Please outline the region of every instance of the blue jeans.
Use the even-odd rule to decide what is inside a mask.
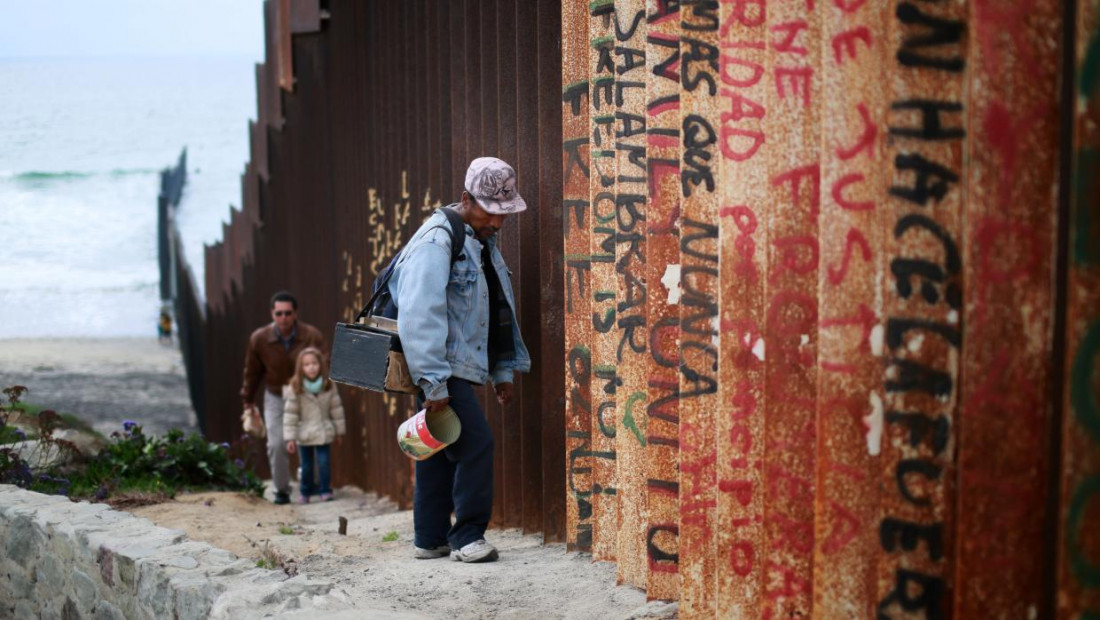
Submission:
[[[331,494],[330,445],[308,446],[299,445],[301,465],[300,482],[300,491],[302,496],[308,496],[320,494]],[[319,485],[314,485],[315,462],[319,477]]]
[[[447,382],[451,406],[461,421],[461,433],[457,441],[429,458],[415,463],[414,514],[414,545],[427,549],[449,544],[453,550],[482,538],[491,517],[493,496],[493,459],[494,441],[484,413],[470,383],[462,379],[451,378]],[[455,513],[455,523],[451,523],[451,512]]]

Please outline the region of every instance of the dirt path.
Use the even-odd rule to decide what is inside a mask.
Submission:
[[[412,516],[410,511],[397,511],[392,502],[347,486],[337,492],[336,502],[278,507],[262,500],[231,493],[206,493],[182,496],[174,502],[139,508],[131,511],[162,526],[186,530],[193,539],[203,540],[244,557],[259,559],[263,551],[304,573],[333,581],[357,609],[429,618],[554,618],[610,620],[614,618],[675,617],[675,607],[659,602],[646,604],[644,593],[634,588],[617,585],[614,564],[592,562],[588,554],[567,553],[563,545],[541,545],[540,536],[525,536],[514,530],[491,530],[486,537],[501,550],[500,562],[470,565],[446,559],[416,560],[412,558]],[[339,516],[348,518],[348,535],[342,536],[337,533]]]
[[[0,339],[0,388],[20,384],[31,389],[24,402],[75,414],[105,436],[120,428],[123,420],[133,419],[141,423],[147,432],[161,434],[171,428],[180,428],[188,432],[198,430],[189,398],[181,354],[175,346],[162,345],[152,338],[118,338],[110,339]]]

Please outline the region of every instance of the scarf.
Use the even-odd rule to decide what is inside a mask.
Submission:
[[[307,378],[303,377],[303,386],[306,390],[315,395],[319,394],[322,390],[324,378],[319,376],[314,380],[310,380]]]

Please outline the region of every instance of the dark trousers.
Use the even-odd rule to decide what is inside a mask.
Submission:
[[[414,517],[415,545],[421,548],[432,548],[448,544],[455,550],[483,537],[491,516],[493,496],[493,459],[494,441],[484,413],[470,383],[461,379],[451,378],[447,383],[450,396],[450,405],[461,421],[461,434],[457,441],[432,457],[415,463]],[[453,510],[456,520],[452,526],[450,517]]]
[[[309,496],[313,495],[331,493],[330,445],[308,446],[299,446],[301,466],[300,479],[300,491],[302,496]],[[315,486],[315,468],[319,478],[319,484]]]

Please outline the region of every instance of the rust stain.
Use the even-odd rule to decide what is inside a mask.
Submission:
[[[644,0],[615,0],[614,9],[616,103],[614,143],[617,167],[615,190],[616,235],[615,264],[618,288],[616,312],[617,364],[620,383],[616,395],[616,436],[619,524],[616,556],[619,581],[642,589],[646,587],[646,503],[645,432],[648,425],[646,410],[648,395],[647,385],[648,333],[646,306],[648,291],[646,268],[646,236],[648,171],[646,161],[646,24]]]
[[[867,3],[829,3],[822,13],[822,133],[819,292],[819,333],[815,518],[814,616],[822,618],[873,617],[878,600],[877,587],[879,476],[883,406],[881,358],[871,348],[873,329],[882,322],[882,304],[884,221],[888,221],[887,161],[884,155],[883,121],[886,104],[886,83],[880,79],[888,52],[888,41],[881,36],[886,30],[888,14]]]
[[[590,392],[592,368],[590,303],[591,297],[590,227],[591,213],[589,190],[590,169],[589,142],[588,18],[587,3],[582,0],[565,0],[562,7],[562,45],[563,215],[565,282],[565,321],[566,485],[566,538],[570,549],[590,550],[592,545],[593,511],[593,453],[591,435],[592,397]]]
[[[767,290],[764,333],[766,378],[765,457],[763,468],[765,488],[763,572],[764,616],[792,617],[810,615],[812,604],[814,532],[815,461],[818,323],[818,222],[820,210],[820,124],[822,102],[821,17],[825,4],[790,2],[767,7],[768,38],[766,72],[772,84],[767,96],[767,173],[768,193]]]
[[[645,466],[646,476],[646,587],[648,599],[678,600],[680,589],[679,562],[679,347],[680,251],[679,247],[680,187],[680,133],[679,14],[677,5],[659,0],[647,0],[646,75],[647,90],[646,121],[646,149],[648,173],[648,202],[646,206],[646,264],[648,344]]]
[[[720,5],[719,108],[722,112],[718,132],[721,177],[719,214],[721,311],[720,320],[719,400],[715,421],[718,447],[717,470],[716,589],[718,618],[755,617],[762,613],[764,596],[764,480],[762,466],[765,452],[765,351],[764,332],[767,288],[768,204],[766,122],[769,82],[766,73],[766,46],[769,39],[764,2],[741,3],[734,0],[724,0]]]
[[[698,1],[680,2],[680,66],[681,78],[680,119],[682,216],[680,222],[681,267],[680,272],[680,487],[680,612],[683,618],[712,617],[716,610],[716,551],[712,540],[717,530],[716,511],[717,502],[715,413],[718,408],[718,383],[719,341],[717,327],[720,301],[718,240],[719,174],[718,158],[719,98],[719,18],[717,2]]]
[[[1036,615],[1043,602],[1045,564],[1036,560],[1048,545],[1043,511],[1035,508],[1047,505],[1050,461],[1047,451],[1054,428],[1052,395],[1054,239],[1057,228],[1057,195],[1051,191],[1058,179],[1058,98],[1061,5],[1055,0],[1029,0],[1008,5],[987,0],[973,0],[970,5],[967,197],[963,261],[967,284],[963,314],[961,395],[958,422],[958,472],[954,608],[956,617],[1025,617]],[[933,329],[923,329],[926,338],[940,337]]]
[[[1067,312],[1066,329],[1067,335],[1065,398],[1062,432],[1062,463],[1059,520],[1057,592],[1055,598],[1059,619],[1100,617],[1100,529],[1097,525],[1100,502],[1100,370],[1100,273],[1100,252],[1096,250],[1097,228],[1100,221],[1100,117],[1100,63],[1100,3],[1095,0],[1078,0],[1074,75],[1076,86],[1075,117],[1073,143],[1073,176],[1071,189],[1068,243]]]
[[[943,616],[949,613],[953,547],[956,412],[959,395],[959,333],[964,292],[959,245],[962,238],[965,169],[963,154],[968,127],[964,107],[967,59],[965,2],[932,6],[898,2],[894,6],[886,45],[894,59],[887,68],[889,79],[886,161],[894,164],[889,176],[890,198],[883,223],[885,230],[884,326],[874,336],[884,352],[884,429],[882,451],[878,612],[898,617]],[[929,18],[944,26],[944,33],[930,46],[916,46]],[[919,174],[927,168],[941,173],[940,178]]]
[[[592,216],[590,220],[591,288],[592,353],[593,373],[591,385],[592,418],[591,433],[594,457],[592,470],[594,518],[592,551],[595,560],[616,560],[619,524],[616,436],[618,421],[621,417],[618,401],[621,381],[617,361],[618,334],[617,323],[617,308],[620,298],[615,268],[617,225],[615,184],[617,173],[615,142],[616,85],[615,58],[615,20],[613,0],[598,0],[589,3],[589,30],[588,51],[591,106],[589,120],[591,171],[589,198]]]

